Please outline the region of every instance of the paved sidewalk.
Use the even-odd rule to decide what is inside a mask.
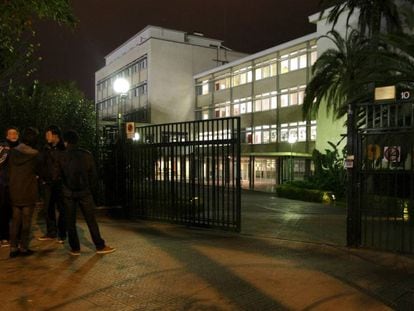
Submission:
[[[96,256],[84,223],[80,223],[83,247],[81,257],[68,256],[68,248],[53,241],[43,242],[33,240],[32,247],[37,253],[31,257],[8,259],[8,249],[0,248],[0,310],[230,310],[414,310],[414,257],[309,243],[287,241],[273,238],[259,238],[222,232],[186,228],[181,226],[152,222],[141,222],[135,223],[102,217],[100,221],[102,233],[108,244],[117,248],[116,253]],[[35,224],[35,236],[40,235],[41,225]]]

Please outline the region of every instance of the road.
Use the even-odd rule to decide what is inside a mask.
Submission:
[[[246,191],[242,191],[242,234],[269,237],[274,237],[282,239],[344,246],[346,242],[346,207],[331,205],[298,201],[281,198],[277,198],[275,194]]]

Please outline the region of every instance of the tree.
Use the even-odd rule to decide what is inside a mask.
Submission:
[[[2,0],[0,4],[0,91],[7,91],[11,83],[24,80],[32,74],[36,69],[37,62],[41,59],[33,57],[38,45],[35,41],[36,37],[36,33],[33,27],[34,21],[39,20],[51,20],[61,25],[65,25],[74,26],[76,22],[69,0]]]
[[[360,32],[370,38],[376,37],[381,31],[384,26],[387,32],[402,32],[402,20],[395,0],[321,0],[321,6],[325,8],[332,7],[327,16],[327,21],[333,25],[333,27],[337,24],[339,17],[348,10],[346,27],[349,28],[350,17],[359,10],[358,25]],[[410,4],[414,3],[414,0],[400,0],[400,5],[404,3]],[[325,10],[322,9],[321,16],[324,14]]]
[[[338,32],[333,30],[325,37],[330,39],[335,44],[335,48],[329,49],[322,54],[315,63],[312,68],[312,79],[308,84],[305,93],[303,108],[303,112],[305,116],[316,115],[323,101],[327,101],[327,109],[329,113],[333,109],[333,115],[338,119],[346,114],[348,105],[351,103],[368,99],[368,90],[370,79],[372,72],[368,71],[367,67],[369,63],[369,41],[356,30],[352,30],[344,40]]]
[[[84,94],[77,88],[74,82],[64,82],[49,84],[42,84],[36,81],[29,87],[22,86],[17,88],[10,87],[7,95],[0,96],[0,126],[3,133],[7,126],[14,125],[22,129],[28,126],[36,126],[41,132],[48,126],[52,124],[60,126],[63,130],[70,129],[74,129],[78,131],[81,137],[81,144],[90,149],[95,145],[95,124],[96,122],[93,101],[86,99]]]

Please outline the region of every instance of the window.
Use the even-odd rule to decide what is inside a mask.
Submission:
[[[281,69],[281,74],[283,74],[289,72],[289,60],[287,58],[287,55],[285,55],[281,57],[282,61],[281,59],[281,65],[280,63]],[[285,57],[286,59],[284,59]]]
[[[301,69],[306,67],[307,65],[307,56],[305,53],[303,56],[302,54],[299,58],[299,68],[301,68]]]
[[[255,112],[261,111],[262,110],[261,107],[261,102],[263,102],[259,99],[260,100],[255,100]]]
[[[215,81],[215,91],[217,91],[225,89],[230,87],[230,78],[226,77],[228,78],[222,78],[218,80]]]
[[[285,92],[287,92],[287,89],[281,90],[282,93],[280,99],[281,103],[281,107],[287,107],[289,104],[289,95]]]
[[[276,125],[271,125],[270,134],[270,141],[273,142],[277,142],[277,129]]]
[[[302,50],[291,52],[293,53],[286,54],[281,56],[281,62],[280,60],[281,70],[281,74],[300,69],[306,68],[307,66],[307,50],[305,49],[300,49]]]
[[[254,133],[254,139],[253,143],[256,144],[261,144],[262,142],[262,132],[261,128],[262,128],[261,126],[257,126],[256,128],[255,126]]]
[[[257,68],[255,71],[255,80],[259,80],[262,79],[263,75],[262,74],[263,68]]]
[[[281,125],[280,140],[283,142],[287,142],[288,140],[288,126],[287,124],[283,124]]]
[[[233,113],[235,113],[235,109],[239,108],[239,114],[243,114],[247,113],[252,112],[252,106],[251,97],[247,97],[245,98],[235,99],[233,103],[238,105],[239,106],[234,105],[233,108]]]
[[[271,59],[271,60],[261,63],[256,64],[255,75],[255,80],[258,80],[270,77],[276,75],[276,59]]]
[[[209,82],[208,80],[204,80],[203,82],[202,80],[202,90],[201,95],[204,95],[209,93],[209,86],[208,82]]]
[[[300,141],[306,141],[306,121],[303,121],[298,123],[298,135],[297,140]]]
[[[280,99],[281,103],[281,107],[285,107],[290,106],[299,105],[303,104],[305,85],[301,85],[301,86],[293,88],[281,90],[281,95]]]
[[[266,144],[270,142],[270,135],[269,126],[267,125],[263,125],[262,128],[262,135],[263,133],[262,140],[265,145]]]
[[[256,104],[254,106],[255,112],[260,111],[266,111],[272,109],[276,109],[277,107],[277,93],[278,92],[274,91],[270,93],[265,93],[257,95],[256,95],[254,103]]]
[[[202,113],[202,119],[205,120],[209,119],[209,114],[208,110],[203,110]]]
[[[253,140],[251,128],[246,128],[245,137],[244,143],[251,144],[252,144]]]
[[[311,125],[310,138],[311,141],[315,141],[316,139],[317,132],[317,128],[316,121],[312,120],[314,121],[311,121]]]
[[[270,102],[269,98],[264,98],[262,101],[262,110],[264,111],[269,110],[270,106]]]
[[[240,104],[234,104],[233,107],[233,115],[235,116],[240,115]]]
[[[214,114],[216,118],[226,117],[231,115],[231,111],[230,102],[226,102],[224,103],[220,103],[215,105],[215,110],[214,108],[215,113],[216,114]]]
[[[297,105],[298,103],[298,96],[297,92],[291,92],[290,95],[290,100],[289,105]]]
[[[277,98],[278,97],[274,96],[272,97],[271,98],[271,109],[276,109],[277,107]],[[274,93],[276,93],[275,91]]]
[[[297,52],[295,52],[290,54],[291,58],[290,59],[290,65],[289,70],[292,71],[297,70],[299,68],[298,61],[298,57],[294,55],[297,55]],[[296,57],[293,57],[294,56]]]
[[[317,58],[317,49],[316,51],[317,46],[316,45],[311,47],[310,60],[310,64],[311,66],[316,62]]]
[[[233,86],[236,86],[248,83],[252,81],[252,75],[251,66],[249,66],[249,67],[238,70],[234,72],[233,79]]]

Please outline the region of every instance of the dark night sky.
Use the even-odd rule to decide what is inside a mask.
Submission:
[[[75,80],[88,97],[94,98],[94,72],[104,66],[104,56],[148,25],[154,25],[189,32],[201,32],[207,37],[223,40],[225,46],[241,52],[254,53],[315,31],[315,26],[308,23],[308,16],[319,11],[319,0],[212,0],[206,1],[191,0],[72,0],[73,5],[79,24],[74,31],[48,23],[41,23],[37,30],[41,46],[40,53],[43,59],[38,75],[42,81],[65,80]]]

